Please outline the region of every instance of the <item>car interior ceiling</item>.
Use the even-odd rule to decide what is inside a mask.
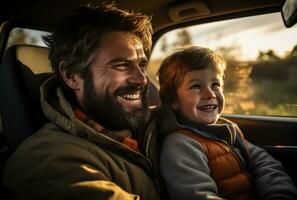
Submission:
[[[158,31],[163,28],[174,26],[182,23],[200,19],[212,18],[216,19],[221,16],[247,11],[251,14],[253,10],[269,10],[272,8],[278,8],[280,11],[280,6],[283,4],[283,0],[268,0],[264,1],[252,0],[248,1],[228,0],[212,0],[202,1],[189,0],[185,1],[169,0],[152,0],[148,2],[146,1],[120,0],[114,0],[115,4],[119,7],[124,9],[140,11],[151,16],[154,30]],[[78,0],[74,1],[70,0],[60,1],[51,1],[47,0],[39,1],[28,0],[24,1],[22,0],[10,0],[1,5],[0,11],[0,22],[7,21],[12,21],[16,23],[23,24],[27,26],[38,27],[42,29],[47,29],[58,19],[62,16],[70,12],[77,6],[89,4],[94,5],[98,4],[98,0]],[[107,2],[113,2],[109,0]]]

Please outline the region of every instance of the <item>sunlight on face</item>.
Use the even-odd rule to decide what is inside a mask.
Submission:
[[[216,122],[223,110],[225,101],[224,96],[222,90],[222,75],[217,72],[214,68],[209,68],[187,72],[184,79],[182,85],[178,88],[177,93],[178,98],[177,102],[173,106],[174,109],[178,110],[182,115],[191,120],[198,123],[205,124],[211,124]]]

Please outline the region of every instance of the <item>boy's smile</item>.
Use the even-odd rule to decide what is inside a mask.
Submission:
[[[205,112],[213,112],[217,107],[217,105],[208,104],[210,105],[200,106],[199,105],[198,109]]]
[[[222,75],[218,73],[216,69],[211,67],[208,67],[204,69],[187,72],[181,85],[177,90],[177,103],[173,104],[173,108],[179,111],[182,115],[191,120],[201,124],[211,124],[216,122],[223,110],[225,101],[224,96],[222,90]]]

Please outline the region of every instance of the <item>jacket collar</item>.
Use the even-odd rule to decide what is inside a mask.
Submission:
[[[223,140],[229,144],[233,144],[235,142],[236,136],[238,129],[237,125],[230,121],[224,118],[220,117],[216,123],[214,124],[210,124],[206,125],[202,124],[198,124],[182,116],[179,116],[173,112],[173,110],[167,105],[162,105],[161,109],[160,110],[160,116],[159,120],[161,121],[160,126],[160,131],[162,134],[166,134],[170,133],[175,132],[179,129],[185,128],[197,133],[205,137],[212,139],[216,139]]]

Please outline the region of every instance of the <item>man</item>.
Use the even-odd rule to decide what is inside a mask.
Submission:
[[[147,16],[137,13],[127,12],[116,8],[112,5],[105,5],[95,8],[85,7],[77,10],[71,15],[62,19],[52,34],[44,38],[50,49],[49,57],[55,72],[55,77],[48,80],[41,86],[41,105],[44,113],[50,122],[23,142],[8,160],[4,170],[3,181],[15,199],[143,199],[160,199],[157,182],[158,178],[144,150],[152,145],[145,139],[150,137],[140,134],[150,115],[146,96],[148,83],[148,79],[146,75],[147,58],[151,50],[151,38],[152,30],[150,20]]]

